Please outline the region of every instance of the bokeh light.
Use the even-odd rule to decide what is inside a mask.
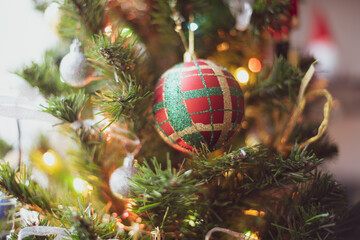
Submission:
[[[249,74],[245,68],[241,67],[240,67],[236,69],[235,74],[236,79],[241,83],[245,84],[246,83],[249,81]]]
[[[50,166],[50,167],[55,165],[56,161],[56,159],[54,155],[50,152],[47,152],[43,154],[42,158],[44,163],[48,166]]]
[[[257,73],[261,71],[262,67],[260,60],[256,58],[250,58],[248,63],[248,67],[250,70],[251,71],[255,73]]]

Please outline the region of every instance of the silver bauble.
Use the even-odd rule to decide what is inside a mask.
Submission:
[[[94,70],[89,64],[87,58],[84,54],[82,50],[80,41],[76,38],[70,46],[70,52],[66,55],[64,57],[61,61],[60,66],[60,72],[61,80],[74,87],[82,87],[88,84],[92,79],[93,74]]]
[[[122,167],[116,169],[112,174],[110,178],[109,183],[110,189],[114,195],[120,198],[127,198],[130,190],[129,187],[129,182],[130,180],[136,172],[135,168],[132,166],[133,160],[134,159],[133,155],[129,155],[124,159],[124,163]]]

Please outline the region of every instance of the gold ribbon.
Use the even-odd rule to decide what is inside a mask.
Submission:
[[[315,90],[311,91],[305,95],[305,91],[315,71],[314,62],[308,70],[302,80],[298,97],[296,107],[288,124],[281,139],[281,143],[284,144],[286,143],[295,126],[298,119],[303,111],[305,107],[307,98],[323,96],[326,97],[327,101],[324,106],[323,110],[324,114],[324,118],[319,127],[317,135],[316,135],[305,141],[300,146],[303,147],[316,141],[322,137],[325,132],[328,125],[333,100],[331,94],[325,89]]]

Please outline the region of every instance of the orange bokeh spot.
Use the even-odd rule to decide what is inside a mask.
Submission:
[[[255,73],[257,73],[261,71],[262,66],[260,60],[256,58],[250,58],[248,63],[248,67],[250,70],[251,71]]]

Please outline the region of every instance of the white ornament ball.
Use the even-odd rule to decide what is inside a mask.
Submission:
[[[112,174],[110,178],[109,183],[110,189],[114,195],[120,198],[128,197],[128,195],[130,191],[129,186],[129,182],[130,180],[136,172],[135,168],[132,165],[133,160],[133,156],[132,155],[128,155],[124,160],[124,165],[121,167],[116,169]]]
[[[64,57],[61,61],[60,66],[60,72],[61,80],[74,87],[82,87],[88,84],[92,79],[93,74],[94,70],[89,64],[87,58],[82,51],[80,41],[76,38],[70,46],[70,52],[66,55]]]
[[[58,29],[57,29],[60,23],[62,15],[62,12],[58,3],[51,3],[46,9],[44,13],[44,17],[45,21],[52,30],[56,33],[57,33]]]

